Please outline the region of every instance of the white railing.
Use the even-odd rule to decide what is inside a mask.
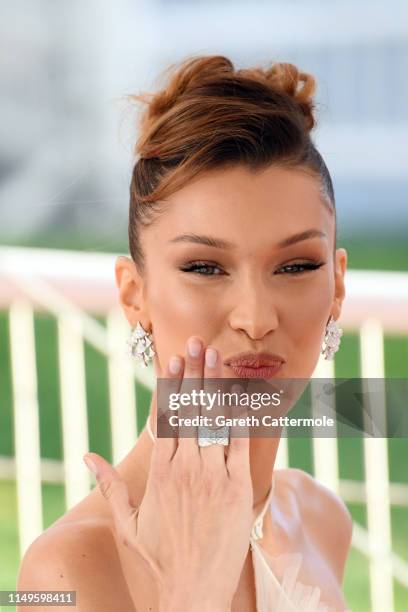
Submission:
[[[118,463],[132,447],[141,429],[135,421],[136,403],[134,380],[151,390],[156,382],[152,367],[142,371],[126,357],[124,347],[129,328],[118,302],[114,271],[115,255],[67,251],[3,247],[0,251],[0,309],[9,311],[12,380],[14,404],[15,459],[0,457],[0,478],[15,478],[17,484],[20,551],[22,556],[33,539],[43,532],[41,482],[61,482],[65,486],[67,510],[87,495],[91,485],[90,476],[82,461],[82,456],[88,449],[87,412],[85,388],[84,340],[107,357],[113,463]],[[318,480],[350,502],[364,502],[367,507],[368,530],[354,522],[352,545],[369,558],[372,608],[374,612],[393,611],[393,578],[408,588],[408,562],[393,553],[391,543],[391,505],[396,504],[408,507],[408,484],[389,482],[387,438],[364,438],[365,485],[339,478],[337,438],[313,438],[314,475]],[[387,333],[408,335],[408,273],[359,271],[351,270],[346,274],[346,298],[339,325],[346,331],[358,332],[360,338],[361,374],[363,378],[384,378],[383,335]],[[35,311],[44,311],[55,316],[57,322],[60,387],[62,415],[63,462],[41,459],[40,455],[34,326]],[[334,378],[334,363],[321,359],[312,377]],[[277,458],[277,468],[289,465],[287,437],[282,437]],[[106,328],[88,313],[106,316]]]

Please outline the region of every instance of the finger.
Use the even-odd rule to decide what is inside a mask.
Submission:
[[[127,485],[113,466],[99,455],[95,453],[88,453],[84,455],[83,459],[88,468],[94,473],[101,493],[109,504],[114,521],[116,531],[121,541],[127,543],[136,533],[136,519],[138,508],[131,502]]]
[[[220,390],[222,374],[222,362],[220,353],[214,346],[207,346],[205,351],[204,362],[203,390],[207,398],[215,397],[216,399],[210,410],[205,406],[201,406],[201,414],[210,417],[213,423],[211,429],[215,430],[221,428],[215,424],[215,416],[225,414],[225,408],[219,406],[217,395]],[[224,445],[215,443],[210,446],[204,447],[200,447],[200,454],[203,466],[210,470],[226,472],[226,469]]]
[[[200,416],[200,406],[198,402],[194,403],[193,392],[199,393],[202,388],[203,370],[204,342],[199,336],[191,336],[187,342],[185,356],[185,363],[182,383],[180,389],[180,394],[189,394],[191,401],[188,405],[180,405],[178,412],[180,419],[192,418]],[[199,459],[199,449],[197,443],[197,426],[189,426],[181,424],[178,429],[179,434],[176,454],[179,458],[184,457],[184,461],[188,461],[194,458]],[[198,394],[195,398],[198,399]]]
[[[226,464],[230,478],[235,479],[250,478],[250,458],[249,454],[250,442],[250,434],[247,420],[248,416],[248,412],[247,407],[239,405],[239,394],[243,392],[243,388],[240,385],[234,384],[231,390],[232,393],[237,393],[238,403],[237,409],[231,408],[231,416],[237,416],[241,419],[243,424],[238,423],[230,426],[230,442],[228,449]]]
[[[170,462],[177,448],[177,427],[175,434],[168,437],[161,437],[157,433],[160,428],[159,423],[168,423],[170,417],[176,414],[169,408],[169,400],[172,393],[179,393],[180,388],[183,376],[184,364],[183,356],[175,355],[170,357],[161,378],[157,380],[154,399],[156,403],[156,411],[157,419],[154,425],[156,430],[156,438],[154,447],[151,458],[151,471],[155,474],[159,473],[163,475],[164,470],[168,469]],[[171,424],[166,429],[171,430]]]

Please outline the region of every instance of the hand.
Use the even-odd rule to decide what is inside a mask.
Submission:
[[[253,518],[252,509],[253,495],[249,461],[249,437],[233,436],[237,432],[231,426],[229,447],[216,444],[200,448],[195,437],[157,438],[152,453],[150,468],[144,496],[138,509],[130,503],[127,486],[113,467],[100,456],[93,453],[87,454],[98,467],[97,479],[103,494],[110,504],[117,534],[120,540],[146,560],[157,580],[161,595],[161,601],[167,601],[169,610],[175,600],[174,609],[182,610],[181,601],[186,610],[229,609],[234,595],[248,550]],[[195,357],[186,352],[185,360],[179,356],[181,370],[176,374],[172,374],[168,364],[162,377],[171,379],[172,391],[182,393],[201,388],[202,377],[206,390],[211,384],[210,378],[222,378],[221,356],[216,349],[216,363],[212,368],[207,360],[204,364],[204,345],[200,340],[201,350]],[[192,416],[192,410],[189,406],[187,415]],[[228,449],[226,456],[223,449]]]

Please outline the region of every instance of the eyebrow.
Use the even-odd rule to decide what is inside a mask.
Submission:
[[[201,235],[190,233],[177,236],[169,241],[171,243],[187,242],[222,249],[227,249],[231,250],[237,247],[235,244],[225,240],[211,236]],[[284,248],[296,243],[309,239],[317,237],[327,240],[326,232],[313,228],[307,230],[297,233],[284,239],[277,244],[277,248]]]

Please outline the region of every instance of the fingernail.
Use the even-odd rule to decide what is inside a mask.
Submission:
[[[83,459],[88,468],[94,473],[95,477],[97,477],[98,473],[98,469],[95,463],[89,456],[85,455],[84,455]]]
[[[214,348],[210,347],[206,349],[205,354],[205,362],[207,366],[212,368],[215,367],[217,360],[217,352]]]
[[[180,358],[176,356],[172,356],[169,362],[169,369],[172,374],[178,374],[181,369],[181,362]]]
[[[199,340],[194,338],[190,338],[188,341],[188,351],[191,357],[197,357],[200,353],[201,349],[202,346],[200,341]]]

